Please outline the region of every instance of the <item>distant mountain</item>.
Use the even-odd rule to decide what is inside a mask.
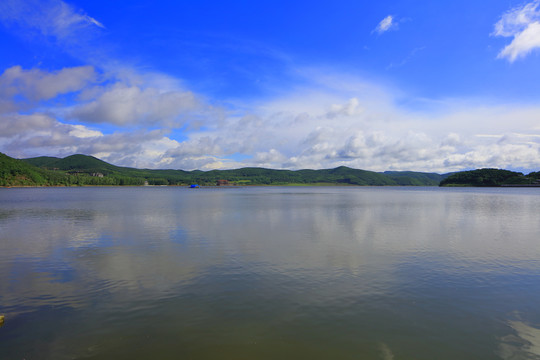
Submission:
[[[215,185],[218,180],[233,185],[352,185],[395,186],[400,185],[429,186],[438,185],[445,175],[407,171],[403,172],[387,172],[381,173],[341,166],[331,169],[313,170],[309,169],[297,170],[280,170],[250,167],[230,170],[190,171],[163,169],[158,170],[140,169],[116,166],[91,156],[76,154],[64,158],[48,157],[39,157],[20,160],[14,159],[2,154],[3,161],[0,174],[3,186],[28,185],[34,186],[43,185],[142,185],[146,183],[153,185],[184,185],[196,183],[202,185]]]

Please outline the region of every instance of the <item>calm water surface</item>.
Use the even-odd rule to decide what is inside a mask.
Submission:
[[[453,359],[540,359],[540,189],[474,189],[335,187],[207,188],[139,187],[135,188],[62,188],[0,189],[0,314],[5,314],[5,324],[0,329],[0,359]]]

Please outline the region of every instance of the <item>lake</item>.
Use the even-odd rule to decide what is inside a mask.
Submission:
[[[354,187],[240,187],[191,189],[176,187],[87,187],[83,188],[24,188],[0,189],[0,314],[5,314],[5,323],[0,329],[0,358],[11,359],[463,359],[540,359],[540,189],[506,188]]]

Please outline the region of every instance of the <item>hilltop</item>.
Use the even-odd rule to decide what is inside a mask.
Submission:
[[[110,164],[92,156],[77,154],[62,158],[41,156],[33,158],[23,159],[25,162],[42,168],[71,171],[81,170],[97,172],[107,172],[120,170],[121,168]]]

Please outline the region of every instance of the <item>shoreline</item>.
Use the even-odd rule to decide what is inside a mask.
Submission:
[[[263,184],[241,185],[228,185],[224,186],[208,185],[199,185],[198,189],[205,188],[224,188],[222,189],[230,188],[253,187],[280,187],[278,186],[287,187],[410,187],[414,188],[419,187],[440,187],[437,185],[365,185],[324,183],[304,184],[293,183],[289,184]],[[174,187],[190,188],[190,185],[73,185],[69,186],[59,185],[45,185],[41,186],[37,185],[13,185],[11,186],[0,186],[1,189],[20,188],[99,188],[132,188],[136,187],[145,188]]]

